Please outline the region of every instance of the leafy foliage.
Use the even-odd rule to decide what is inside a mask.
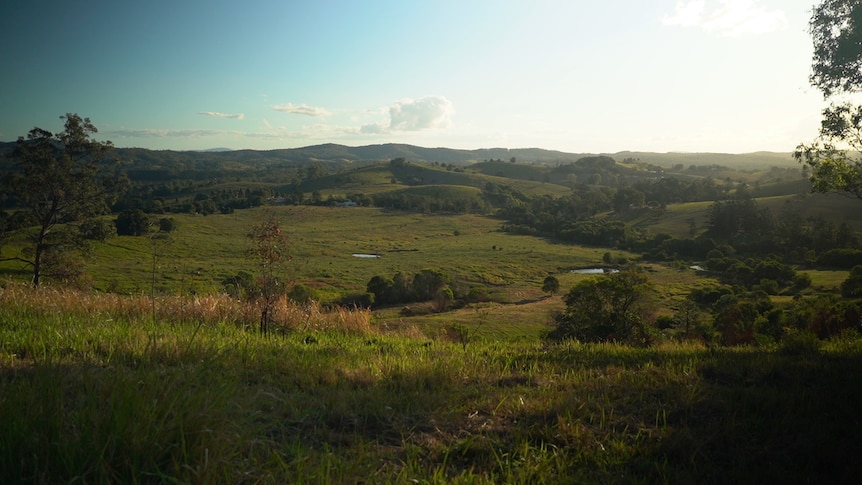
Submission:
[[[768,211],[759,209],[754,199],[744,198],[715,202],[710,210],[709,229],[710,234],[725,237],[737,237],[741,235],[760,234],[770,230],[772,226],[772,221]]]
[[[556,294],[560,289],[560,283],[558,279],[553,275],[549,275],[544,279],[542,287],[542,291],[547,294],[552,295]]]
[[[827,251],[818,257],[817,263],[821,265],[833,267],[850,269],[858,265],[862,265],[862,250],[856,249],[843,248],[841,249],[834,249]]]
[[[852,151],[858,152],[862,146],[862,106],[854,106],[847,103],[837,106],[833,105],[824,110],[819,139],[810,145],[799,144],[793,156],[810,170],[811,188],[813,192],[822,193],[835,192],[849,194],[862,200],[862,161]],[[841,148],[842,145],[851,147],[851,151]]]
[[[443,310],[451,303],[454,298],[453,290],[447,286],[451,281],[450,277],[441,271],[427,268],[415,274],[412,278],[400,272],[395,274],[392,278],[377,275],[371,278],[366,286],[367,292],[374,295],[374,302],[380,304],[404,303],[415,301],[426,301],[434,299],[439,309]]]
[[[64,131],[54,134],[37,127],[29,132],[27,138],[19,137],[11,156],[15,163],[15,170],[5,177],[5,188],[11,192],[17,204],[25,209],[35,223],[35,230],[29,234],[33,249],[29,254],[17,258],[32,268],[32,283],[39,286],[48,261],[62,259],[71,248],[70,243],[75,237],[68,237],[70,230],[78,229],[80,224],[95,216],[109,212],[109,207],[127,185],[128,179],[108,167],[112,143],[95,141],[93,135],[98,131],[89,119],[70,113],[60,118],[65,120]],[[62,225],[67,226],[65,231],[56,230]]]
[[[841,284],[841,295],[848,298],[855,298],[862,297],[862,265],[852,267],[849,277]]]
[[[639,345],[644,345],[650,343],[650,284],[644,273],[636,269],[629,269],[622,272],[589,278],[573,286],[565,297],[566,310],[555,318],[555,327],[547,336],[553,340],[562,340],[573,339],[585,342],[623,342]]]
[[[299,304],[307,304],[317,299],[317,295],[314,289],[304,284],[300,283],[294,285],[288,293],[288,298],[293,302]]]
[[[135,236],[140,236],[145,235],[149,232],[150,222],[148,215],[139,209],[120,212],[115,221],[116,232],[118,235]]]
[[[109,221],[104,219],[91,219],[81,223],[79,228],[82,237],[87,240],[104,242],[111,236],[117,235],[117,233],[115,225]]]
[[[814,47],[811,80],[812,85],[818,88],[827,96],[840,92],[849,92],[858,90],[862,85],[862,11],[862,5],[853,0],[823,0],[820,4],[815,6],[809,25]]]
[[[862,4],[853,0],[824,0],[814,7],[810,27],[814,48],[812,65],[811,84],[821,90],[826,99],[836,94],[858,92],[862,87]],[[816,192],[839,192],[851,194],[862,200],[862,161],[850,152],[862,150],[862,107],[846,102],[839,104],[834,104],[824,110],[819,139],[811,144],[800,144],[794,153],[796,159],[811,169],[812,190]]]

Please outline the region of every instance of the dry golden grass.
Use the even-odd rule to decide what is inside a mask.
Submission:
[[[154,300],[147,295],[128,296],[113,294],[97,294],[61,287],[46,287],[34,288],[26,284],[7,282],[0,290],[0,305],[20,315],[60,315],[79,316],[92,319],[120,319],[132,322],[150,320],[173,323],[194,322],[205,324],[230,323],[242,327],[254,328],[259,324],[260,308],[256,301],[241,301],[224,294],[216,294],[196,296],[157,296]],[[351,334],[368,334],[378,331],[371,325],[371,312],[367,309],[335,307],[327,310],[317,303],[297,304],[282,296],[275,304],[272,313],[272,327],[283,330],[318,331],[335,331]]]

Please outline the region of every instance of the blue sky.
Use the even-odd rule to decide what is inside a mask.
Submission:
[[[667,151],[751,152],[760,150],[787,151],[816,136],[824,100],[808,83],[812,45],[806,28],[814,0],[577,0],[289,1],[153,0],[146,2],[88,0],[42,2],[11,0],[0,16],[0,140],[12,141],[37,126],[56,132],[63,127],[59,116],[71,111],[90,118],[99,129],[99,137],[120,146],[160,149],[202,149],[218,147],[262,149],[291,148],[331,142],[355,146],[388,142],[470,149],[538,147],[572,152]]]

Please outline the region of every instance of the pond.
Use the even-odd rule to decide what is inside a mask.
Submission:
[[[571,270],[571,273],[578,274],[585,274],[589,275],[598,274],[607,274],[618,273],[620,270],[609,268],[586,268],[580,269]]]

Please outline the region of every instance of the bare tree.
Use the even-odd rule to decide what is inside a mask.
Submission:
[[[259,272],[257,282],[259,287],[260,319],[260,332],[265,335],[267,334],[272,320],[274,307],[278,299],[284,292],[284,286],[278,276],[283,269],[285,264],[292,259],[288,254],[288,245],[277,218],[273,212],[266,211],[258,224],[254,225],[249,235],[252,245],[251,253],[257,264]]]

